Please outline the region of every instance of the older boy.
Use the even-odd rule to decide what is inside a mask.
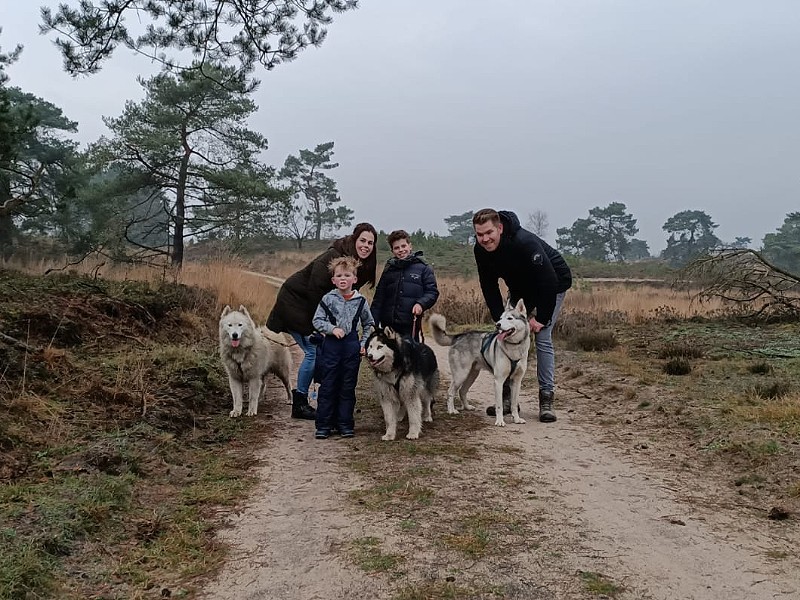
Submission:
[[[372,304],[372,313],[379,327],[391,326],[399,334],[411,337],[416,341],[420,340],[421,321],[423,312],[433,307],[439,296],[436,279],[432,268],[422,257],[422,251],[414,252],[407,232],[403,230],[396,230],[387,235],[387,241],[393,255],[387,262],[377,285]]]

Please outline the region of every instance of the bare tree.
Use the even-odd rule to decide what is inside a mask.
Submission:
[[[549,218],[545,212],[538,209],[533,212],[528,214],[527,219],[524,227],[541,238],[545,237],[549,228]]]
[[[800,318],[800,277],[777,267],[766,260],[759,252],[749,249],[721,249],[702,256],[689,263],[680,273],[680,283],[699,290],[696,295],[701,301],[713,298],[718,298],[737,306],[744,316],[766,320]]]

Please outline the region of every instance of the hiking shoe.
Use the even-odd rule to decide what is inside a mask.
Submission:
[[[353,429],[345,428],[340,428],[340,436],[343,438],[350,438],[354,437],[355,434]]]
[[[315,432],[315,439],[325,439],[329,438],[330,434],[330,430],[328,429],[317,429]]]
[[[539,421],[545,423],[555,422],[557,418],[556,414],[553,409],[554,393],[553,391],[549,391],[539,390]]]

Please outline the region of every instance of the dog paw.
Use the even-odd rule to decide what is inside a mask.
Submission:
[[[419,433],[415,433],[409,432],[405,437],[410,440],[418,439],[419,437]]]
[[[501,416],[501,418],[495,420],[495,426],[504,427],[506,424],[503,418]]]
[[[514,417],[514,423],[517,424],[525,424],[526,422],[525,420],[520,417]]]
[[[433,422],[433,420],[432,416],[428,416],[423,418],[423,422]]]
[[[381,440],[386,441],[394,441],[395,437],[394,435],[386,434],[381,437]]]
[[[469,411],[475,410],[476,407],[470,404],[466,404],[463,408],[466,410],[471,410]]]
[[[241,416],[241,410],[232,410],[229,414],[229,415],[231,418],[235,418]]]
[[[253,416],[257,415],[257,409],[248,409],[247,414],[247,416]]]
[[[459,414],[459,411],[455,408],[448,408],[447,413],[453,415]]]

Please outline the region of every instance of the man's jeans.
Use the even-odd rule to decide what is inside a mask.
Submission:
[[[565,292],[557,294],[554,310],[549,325],[535,334],[535,345],[537,361],[537,378],[540,391],[549,392],[554,392],[555,386],[555,364],[554,349],[552,341],[552,331],[560,312],[565,296]],[[510,407],[510,382],[508,378],[504,383],[503,390],[503,397],[504,411]]]
[[[535,334],[535,343],[537,362],[537,376],[540,391],[553,392],[555,388],[555,364],[554,349],[552,341],[552,331],[560,312],[565,296],[566,291],[556,295],[556,301],[551,320],[549,325]]]

